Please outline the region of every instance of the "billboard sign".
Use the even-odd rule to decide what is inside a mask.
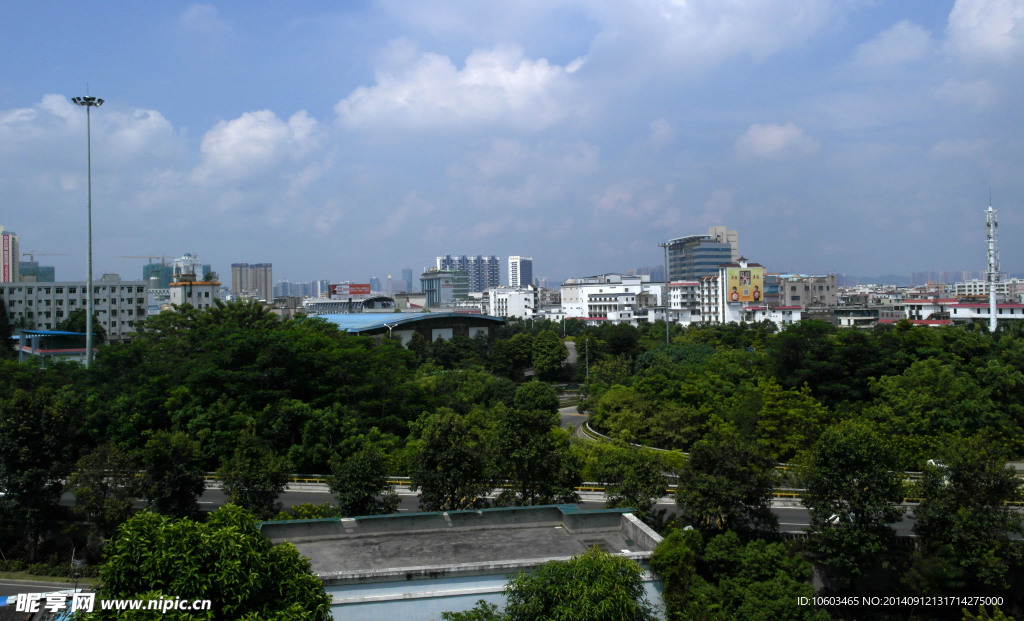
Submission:
[[[727,298],[730,303],[749,302],[760,303],[763,299],[763,267],[728,267],[727,272]]]
[[[370,295],[371,291],[370,284],[354,284],[346,283],[344,284],[334,284],[330,285],[331,295],[332,297],[339,296],[357,296]]]

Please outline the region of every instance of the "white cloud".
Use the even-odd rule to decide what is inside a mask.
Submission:
[[[356,128],[396,127],[410,129],[452,128],[490,124],[533,130],[543,129],[563,120],[579,110],[571,95],[573,89],[567,68],[551,64],[546,59],[528,60],[518,48],[501,47],[490,50],[478,50],[470,54],[462,68],[456,67],[448,57],[431,53],[422,54],[414,61],[395,69],[378,71],[376,86],[359,88],[335,107],[341,124]]]
[[[908,21],[904,20],[883,32],[873,39],[857,47],[854,56],[854,64],[870,67],[876,67],[903,64],[920,60],[926,58],[932,47],[931,34],[925,29]]]
[[[929,157],[938,159],[949,158],[965,158],[976,159],[987,154],[992,146],[992,141],[981,139],[977,140],[955,139],[939,140],[929,151]]]
[[[790,156],[802,156],[812,154],[817,151],[819,145],[818,141],[805,135],[801,129],[790,121],[784,125],[770,124],[754,124],[737,140],[736,145],[737,152],[743,157],[760,158],[776,158]]]
[[[304,111],[296,112],[286,123],[269,110],[246,113],[234,120],[220,122],[205,134],[201,142],[202,163],[193,173],[193,178],[200,182],[227,182],[258,176],[284,161],[301,159],[313,149],[318,141],[318,123]]]
[[[846,3],[823,0],[790,0],[786,2],[771,0],[647,0],[615,1],[586,3],[584,8],[597,15],[605,28],[594,42],[591,55],[601,58],[602,62],[614,65],[642,58],[645,62],[637,68],[655,75],[669,67],[688,73],[703,73],[731,58],[745,55],[759,62],[783,49],[796,45],[819,33],[835,21]]]
[[[675,138],[675,128],[672,123],[663,118],[659,118],[650,124],[647,142],[650,147],[657,150],[667,146],[673,142]]]
[[[949,79],[940,86],[932,89],[931,93],[934,98],[951,103],[969,107],[977,111],[984,111],[996,105],[1000,99],[1000,90],[989,81],[984,79],[968,81],[963,81],[955,79]]]
[[[188,6],[181,14],[178,21],[180,26],[186,30],[208,36],[216,36],[226,32],[230,29],[219,17],[217,9],[213,5],[194,3]]]
[[[948,18],[947,34],[948,38],[946,48],[953,55],[966,61],[994,61],[1000,63],[1011,63],[1020,60],[1024,53],[1024,4],[1019,0],[957,0]]]

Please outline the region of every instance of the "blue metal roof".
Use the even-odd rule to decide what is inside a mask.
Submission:
[[[71,332],[67,331],[45,330],[20,330],[21,333],[25,334],[51,336],[61,335],[68,336],[86,336],[86,333]]]
[[[366,332],[374,330],[393,329],[400,325],[426,320],[456,318],[465,319],[485,319],[500,324],[506,323],[504,319],[488,315],[447,312],[416,312],[414,313],[345,313],[317,315],[321,318],[336,324],[343,330],[354,333]]]

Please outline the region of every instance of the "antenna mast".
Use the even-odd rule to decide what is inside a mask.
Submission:
[[[986,212],[987,244],[989,295],[989,308],[990,316],[989,329],[991,334],[995,334],[997,327],[997,317],[996,284],[998,280],[999,263],[997,243],[997,233],[998,225],[996,211],[992,208],[991,194],[988,208]]]

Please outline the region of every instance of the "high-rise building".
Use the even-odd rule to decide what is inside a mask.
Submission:
[[[0,225],[0,282],[5,283],[14,283],[19,282],[20,266],[20,247],[18,235],[12,232],[4,232],[4,227]]]
[[[251,291],[250,282],[250,267],[248,263],[233,263],[231,266],[231,294],[236,297],[246,295]]]
[[[254,264],[242,263],[234,263],[231,265],[232,271],[232,295],[243,297],[252,297],[266,301],[272,301],[274,292],[272,268],[272,263],[258,263]]]
[[[20,261],[19,266],[20,273],[19,276],[21,282],[55,282],[55,266],[45,266],[41,265],[36,261]]]
[[[469,291],[469,278],[467,272],[460,270],[439,270],[434,267],[424,272],[421,277],[421,287],[426,296],[426,307],[451,306],[455,301],[467,299]]]
[[[736,262],[738,251],[738,234],[734,231],[729,231],[720,226],[709,227],[709,235],[695,235],[668,240],[668,277],[670,281],[689,281],[704,277],[717,275],[719,265]]]
[[[143,280],[149,282],[151,288],[163,289],[167,289],[172,281],[174,272],[172,267],[163,263],[153,263],[143,266]]]
[[[501,277],[500,260],[497,256],[484,257],[479,255],[475,257],[446,255],[442,257],[437,257],[435,267],[439,270],[448,270],[465,271],[469,276],[469,291],[476,292],[483,291],[490,287],[499,286]]]
[[[708,230],[708,236],[716,242],[729,244],[731,249],[731,257],[729,262],[737,262],[739,258],[738,243],[738,233],[734,230],[729,230],[724,226],[719,225],[717,226],[710,226]]]
[[[404,288],[404,292],[408,293],[412,293],[414,291],[413,286],[413,273],[411,268],[402,268],[402,279]]]
[[[379,293],[382,291],[381,287],[381,283],[379,278],[375,276],[369,278],[370,290],[375,293]]]
[[[509,284],[510,287],[525,287],[533,284],[532,258],[520,256],[510,256],[508,260]]]
[[[273,300],[273,276],[271,263],[258,263],[250,265],[250,283],[257,298],[268,302]]]

